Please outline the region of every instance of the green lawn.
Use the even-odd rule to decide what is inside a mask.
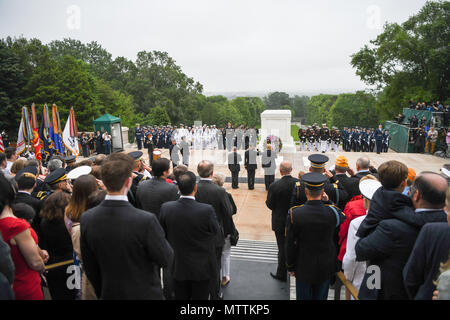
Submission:
[[[296,125],[292,125],[291,123],[291,135],[294,139],[294,141],[299,141],[298,133],[299,127]]]

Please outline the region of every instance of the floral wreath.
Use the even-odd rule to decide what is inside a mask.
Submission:
[[[270,144],[273,145],[275,147],[275,151],[277,152],[281,151],[283,146],[282,142],[280,138],[274,135],[268,135],[265,141],[264,147],[268,147],[266,146]]]

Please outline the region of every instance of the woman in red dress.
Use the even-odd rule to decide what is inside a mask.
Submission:
[[[15,267],[15,275],[13,288],[16,300],[43,300],[43,294],[41,288],[41,284],[40,273],[45,271],[45,263],[48,259],[48,253],[41,250],[38,246],[38,239],[36,233],[25,220],[15,217],[11,208],[13,202],[15,197],[15,192],[8,180],[0,172],[0,231],[4,240],[11,247],[11,254]]]

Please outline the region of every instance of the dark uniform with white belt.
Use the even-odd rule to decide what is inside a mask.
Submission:
[[[344,188],[335,175],[324,183],[324,189],[330,200],[335,204],[342,210],[344,209],[349,197],[348,192]],[[290,207],[297,206],[304,204],[307,200],[305,192],[305,183],[302,177],[301,181],[297,182],[294,188],[291,198],[291,202]],[[318,154],[311,154],[308,158],[311,164],[310,171],[317,172],[322,174],[329,159],[326,155]]]
[[[335,237],[338,229],[345,218],[339,209],[332,204],[318,200],[308,200],[305,204],[291,208],[286,222],[286,261],[288,272],[294,272],[296,279],[296,284],[297,300],[327,300],[330,281],[338,268],[337,261],[337,252],[335,242]],[[315,172],[304,174],[302,179],[312,199],[319,197],[311,195],[311,192],[322,191],[327,181],[326,175]]]

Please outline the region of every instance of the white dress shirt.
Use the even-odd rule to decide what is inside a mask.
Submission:
[[[125,195],[108,195],[108,193],[105,197],[105,200],[122,201],[128,201],[128,197]]]

